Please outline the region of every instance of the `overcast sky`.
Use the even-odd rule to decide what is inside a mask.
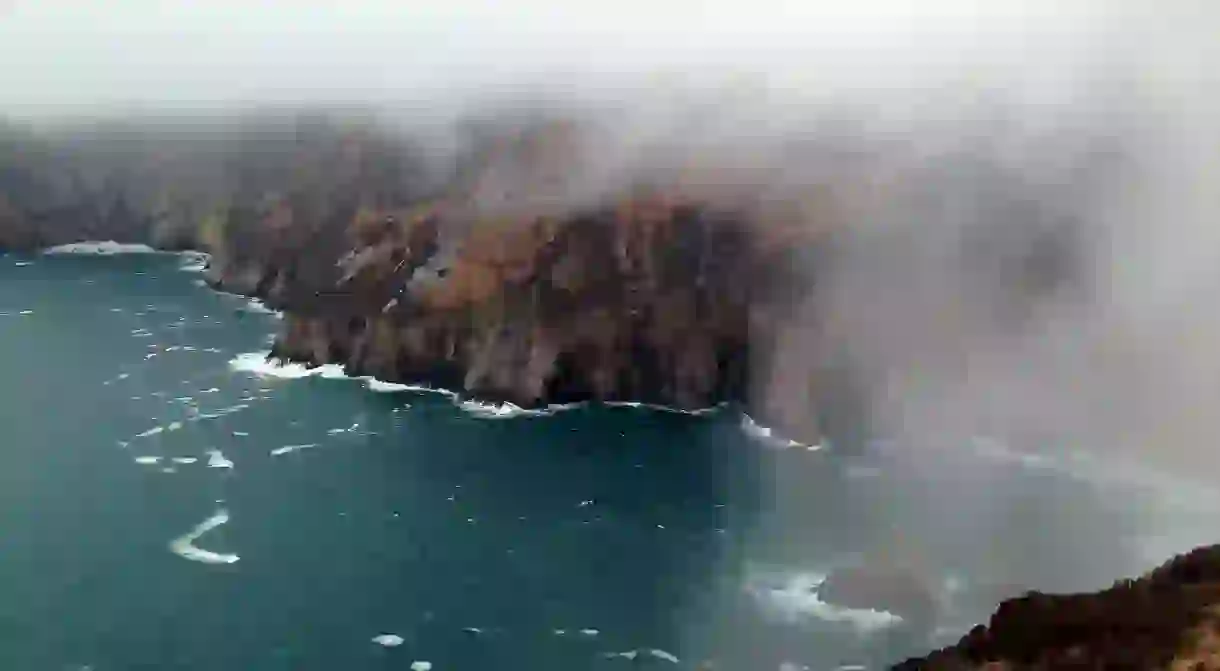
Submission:
[[[209,0],[205,2],[142,1],[0,0],[0,109],[13,113],[69,110],[83,106],[191,104],[240,101],[372,101],[411,98],[416,92],[477,86],[512,87],[530,76],[593,86],[616,75],[664,72],[686,76],[711,76],[729,71],[813,74],[828,78],[867,71],[895,82],[927,69],[1027,62],[1046,50],[1080,48],[1147,3],[1119,0],[1035,0],[999,3],[970,0],[858,0],[823,2],[816,0],[483,0],[323,2],[312,0]],[[1178,10],[1188,12],[1205,6],[1191,0],[1181,0]]]

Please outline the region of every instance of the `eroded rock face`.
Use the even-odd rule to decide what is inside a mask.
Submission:
[[[760,307],[770,305],[781,314],[784,297],[769,293],[768,280],[782,271],[783,261],[758,248],[746,224],[731,212],[718,212],[701,204],[641,196],[558,220],[543,217],[502,222],[453,223],[431,210],[406,220],[386,212],[381,232],[352,232],[352,247],[339,258],[334,288],[310,296],[269,294],[269,299],[289,310],[285,333],[273,354],[286,358],[345,363],[351,371],[397,381],[425,382],[526,406],[593,400],[639,400],[693,409],[749,398],[751,348],[775,335]],[[447,251],[437,237],[447,225],[470,231]],[[279,273],[262,284],[289,288]]]
[[[800,349],[811,333],[785,328],[808,283],[797,281],[817,240],[804,203],[725,189],[713,171],[685,169],[642,182],[617,179],[602,170],[602,144],[577,124],[548,121],[481,128],[444,170],[428,164],[410,141],[369,124],[334,122],[305,115],[286,120],[239,120],[190,132],[120,123],[47,139],[0,133],[18,148],[0,158],[0,248],[26,250],[81,240],[111,240],[204,250],[212,254],[206,276],[213,288],[258,297],[287,316],[273,356],[311,363],[342,363],[354,374],[441,386],[479,397],[530,406],[591,400],[636,400],[693,409],[728,401],[744,403],[761,422],[812,443],[820,437],[811,411],[813,368],[775,355],[776,349]]]
[[[1034,592],[1002,602],[986,626],[978,626],[953,646],[897,665],[894,669],[931,669],[942,670],[975,669],[1220,669],[1220,550],[1220,546],[1208,546],[1177,557],[1137,580],[1125,580],[1104,591],[1090,594],[1051,595]]]

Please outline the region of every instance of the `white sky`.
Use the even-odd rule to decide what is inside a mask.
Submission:
[[[371,102],[408,97],[423,87],[511,86],[525,76],[560,72],[591,86],[601,77],[666,70],[690,75],[739,70],[800,73],[867,70],[899,77],[919,69],[999,59],[1017,62],[1037,57],[1038,50],[1076,44],[1143,3],[1136,0],[1028,0],[1014,3],[983,0],[605,0],[437,0],[320,2],[315,0],[212,0],[192,2],[144,0],[0,0],[0,111],[18,112],[104,104],[193,104],[224,101],[311,100]],[[1195,11],[1195,0],[1180,0],[1180,11]]]

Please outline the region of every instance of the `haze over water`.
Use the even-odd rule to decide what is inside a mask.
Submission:
[[[0,259],[0,398],[6,433],[0,448],[0,667],[7,669],[402,669],[422,661],[439,670],[685,668],[710,660],[719,669],[835,668],[846,663],[877,666],[930,645],[904,636],[889,614],[829,607],[808,592],[829,569],[883,556],[920,565],[955,605],[939,624],[938,641],[956,638],[994,604],[970,608],[961,595],[980,582],[1010,582],[1054,589],[1094,589],[1204,540],[1215,498],[1177,483],[1162,485],[1082,457],[1022,458],[986,442],[911,450],[879,444],[858,455],[780,445],[729,408],[698,417],[641,408],[577,408],[549,415],[493,417],[439,394],[373,392],[365,381],[292,376],[243,355],[264,350],[278,320],[241,298],[207,291],[171,254]]]

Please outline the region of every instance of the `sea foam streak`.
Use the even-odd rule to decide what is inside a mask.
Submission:
[[[213,529],[228,522],[229,516],[226,510],[221,509],[210,517],[199,524],[186,534],[171,541],[170,546],[171,551],[184,558],[194,561],[211,564],[230,564],[239,561],[239,556],[235,554],[218,553],[200,548],[194,545],[195,541]]]
[[[360,381],[371,391],[381,393],[417,392],[444,395],[454,400],[457,407],[475,417],[483,419],[502,419],[546,416],[562,411],[583,407],[584,403],[556,404],[541,408],[523,408],[507,401],[499,404],[469,399],[459,399],[459,393],[450,390],[422,385],[405,384],[382,381],[370,376],[353,377],[347,375],[342,364],[325,364],[311,367],[297,362],[283,362],[268,358],[271,354],[270,350],[239,354],[228,363],[233,371],[252,373],[259,376],[283,379],[298,379],[312,377]],[[698,416],[710,414],[720,411],[723,405],[693,410],[684,410],[632,401],[605,403],[611,407],[627,407]],[[816,450],[817,446],[804,446]]]
[[[741,427],[748,437],[770,447],[779,449],[794,448],[803,448],[813,452],[822,448],[822,444],[803,444],[797,441],[781,437],[770,428],[759,425],[748,415],[742,414]]]
[[[270,450],[270,456],[277,456],[296,451],[319,447],[319,444],[315,443],[310,444],[288,445]]]
[[[812,617],[823,621],[847,624],[860,634],[870,634],[893,626],[902,622],[901,617],[888,611],[847,607],[825,602],[818,597],[816,588],[826,580],[827,574],[810,572],[766,576],[757,576],[747,580],[746,591],[754,597],[766,612],[790,622]]]
[[[621,652],[610,653],[606,653],[604,657],[611,658],[623,658],[633,662],[640,654],[648,655],[677,665],[680,661],[678,657],[664,650],[652,648],[650,649],[640,649]]]
[[[133,437],[137,438],[141,438],[148,437],[162,433],[166,429],[161,426],[156,426],[138,434]]]
[[[691,410],[687,410],[656,404],[646,403],[639,401],[607,401],[602,404],[608,407],[612,407],[642,409],[653,411],[696,416],[701,416],[713,414],[723,409],[724,404]]]

